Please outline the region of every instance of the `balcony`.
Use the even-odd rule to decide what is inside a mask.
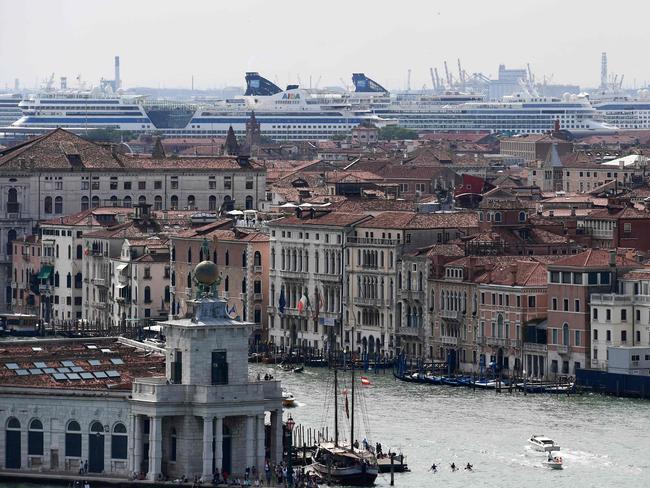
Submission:
[[[401,241],[390,239],[369,238],[355,237],[347,237],[347,244],[371,245],[378,246],[395,246],[401,244]]]
[[[565,345],[563,345],[557,344],[559,345],[555,345],[555,347],[558,353],[561,354],[568,354],[569,352],[569,346]]]
[[[43,265],[54,265],[55,261],[55,260],[54,256],[50,256],[44,255],[40,257],[41,263]]]
[[[107,303],[105,302],[93,302],[92,306],[97,309],[100,310],[106,310],[107,308]]]
[[[388,301],[381,298],[374,298],[356,297],[352,299],[354,304],[360,306],[364,306],[383,307],[388,305],[389,303]]]
[[[459,342],[459,341],[458,337],[447,336],[443,336],[439,339],[443,345],[453,346],[457,346]]]
[[[316,279],[323,281],[330,281],[337,282],[337,283],[341,281],[341,276],[338,274],[320,273],[316,273],[315,275]],[[308,274],[304,277],[308,279]]]
[[[405,289],[401,289],[400,291],[400,295],[403,299],[424,301],[425,294],[424,290]]]
[[[167,379],[163,377],[155,377],[151,378],[140,378],[135,381],[133,392],[133,399],[137,401],[155,403],[175,403],[179,404],[188,403],[204,404],[209,403],[258,402],[271,399],[280,402],[282,397],[280,382],[273,381],[252,382],[240,385],[197,385],[167,384]]]
[[[501,347],[505,347],[509,345],[509,340],[504,338],[488,337],[486,337],[486,343],[489,345]]]
[[[449,319],[460,320],[464,315],[464,313],[460,311],[454,310],[441,310],[440,313],[440,317],[444,319]]]
[[[92,284],[96,286],[106,286],[106,280],[103,278],[92,278],[91,281]]]
[[[414,327],[402,326],[397,328],[397,331],[398,335],[407,336],[419,336],[423,334],[424,330],[422,327]]]
[[[121,273],[119,274],[118,275],[118,283],[125,285],[129,283],[129,276],[128,276]]]
[[[52,293],[52,287],[49,285],[45,285],[41,284],[40,286],[39,284],[39,290],[40,294],[44,294],[47,295]]]
[[[295,271],[283,270],[275,269],[275,275],[281,278],[288,279],[293,279],[308,280],[311,273],[300,271]]]
[[[510,347],[517,349],[521,348],[522,344],[522,341],[520,340],[514,339],[510,339],[509,342]]]
[[[527,352],[531,352],[546,353],[548,349],[547,344],[532,343],[528,342],[524,342],[523,349]]]
[[[591,294],[590,299],[591,305],[631,305],[634,298],[638,298],[630,295],[606,294]]]

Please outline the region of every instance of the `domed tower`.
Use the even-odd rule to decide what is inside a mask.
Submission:
[[[254,323],[235,320],[228,315],[226,301],[218,297],[217,289],[220,279],[217,265],[210,261],[201,261],[195,268],[192,274],[198,289],[196,299],[188,301],[192,311],[190,317],[164,322],[167,356],[167,377],[171,383],[212,385],[225,384],[242,384],[248,382],[248,342]]]

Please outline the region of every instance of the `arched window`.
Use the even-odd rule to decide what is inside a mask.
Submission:
[[[217,208],[217,197],[213,196],[215,195],[210,195],[210,197],[208,199],[208,210],[216,210]]]
[[[82,274],[81,272],[77,272],[75,276],[75,288],[77,289],[81,289],[82,287]]]
[[[241,291],[242,293],[246,293],[247,291],[247,280],[244,278],[241,283]]]
[[[172,210],[177,210],[178,208],[178,198],[176,195],[172,195],[170,199],[170,205]]]
[[[14,417],[10,417],[6,425],[5,454],[5,468],[20,469],[21,467],[21,425],[19,420]]]
[[[254,266],[261,266],[261,254],[259,251],[255,251],[254,256]]]
[[[564,323],[562,330],[563,336],[563,343],[565,346],[569,346],[569,327],[567,323]]]
[[[73,420],[68,423],[66,430],[65,445],[65,457],[81,457],[81,430],[80,426],[78,422]]]
[[[124,424],[118,423],[114,426],[111,438],[111,459],[127,459],[127,455],[128,439],[127,430]]]
[[[162,197],[159,195],[158,195],[154,197],[154,210],[162,210]]]
[[[242,267],[245,268],[247,267],[247,255],[246,251],[243,251],[242,256]]]
[[[195,198],[193,195],[189,195],[187,198],[187,205],[188,209],[192,210],[195,209],[196,203]]]
[[[171,286],[175,286],[176,284],[176,276],[175,271],[172,271],[170,280]]]
[[[187,288],[191,288],[192,286],[192,276],[191,272],[188,272],[187,277]]]
[[[118,200],[117,196],[114,195],[110,197],[111,206],[113,207],[117,207],[118,205]],[[84,209],[81,210],[87,210],[88,206],[88,202],[86,200],[86,208]],[[83,198],[82,201],[83,202]],[[82,204],[83,207],[83,203]]]
[[[100,200],[98,196],[93,196],[91,200],[91,207],[94,208],[98,208],[100,204]]]
[[[229,195],[225,195],[227,196],[224,196],[223,205],[223,211],[229,211],[234,210],[234,203]]]
[[[53,209],[52,204],[52,197],[48,197],[50,196],[44,198],[44,213],[49,214],[51,214]]]
[[[9,255],[13,255],[13,241],[15,241],[17,237],[17,233],[15,229],[10,229],[7,234],[6,254]]]
[[[72,286],[72,278],[71,273],[68,272],[66,276],[66,286],[67,288],[71,288]]]
[[[169,303],[170,299],[170,288],[169,286],[165,286],[164,293],[164,301],[165,303]]]
[[[249,210],[253,209],[253,197],[249,195],[249,196],[246,197],[245,202],[245,209]]]
[[[144,291],[144,302],[147,303],[151,303],[151,290],[149,286],[145,286]]]
[[[228,266],[229,264],[229,252],[230,251],[226,250],[225,255],[225,265]]]
[[[83,258],[83,249],[82,245],[77,245],[76,248],[76,259],[79,260]]]
[[[138,204],[141,205],[145,205],[147,203],[146,200],[146,196],[142,195],[138,198]]]
[[[227,275],[224,281],[224,291],[227,292],[229,291],[229,278]]]
[[[521,222],[525,222],[526,218],[526,213],[523,211],[522,210],[519,214],[519,221]]]
[[[12,204],[17,204],[18,200],[17,199],[17,190],[14,188],[10,188],[8,191],[8,198],[7,203]]]
[[[123,207],[130,208],[132,205],[132,198],[129,196],[125,196],[123,200]]]
[[[56,197],[54,200],[54,213],[59,215],[63,213],[63,197]]]
[[[41,421],[37,419],[33,419],[29,424],[28,439],[28,455],[43,455],[43,425]]]
[[[499,314],[497,318],[497,337],[499,338],[503,337],[503,316]]]
[[[494,221],[497,222],[501,222],[502,218],[501,214],[500,212],[496,212],[494,216]]]
[[[85,211],[89,209],[89,198],[86,196],[82,196],[81,199],[81,211]],[[113,197],[116,199],[117,201],[117,197]]]
[[[187,261],[188,263],[192,263],[192,248],[190,247],[188,247],[187,257]]]

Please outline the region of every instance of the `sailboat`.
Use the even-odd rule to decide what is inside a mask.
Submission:
[[[355,381],[354,374],[354,367],[352,367],[352,390],[351,435],[351,444],[347,446],[339,443],[338,420],[338,372],[334,368],[334,430],[335,434],[334,442],[326,442],[318,444],[312,467],[323,479],[336,484],[351,486],[373,486],[379,471],[378,464],[374,453],[367,449],[360,449],[354,445],[354,385]]]

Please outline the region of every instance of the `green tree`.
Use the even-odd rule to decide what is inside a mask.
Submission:
[[[396,126],[387,126],[380,129],[379,134],[379,139],[386,140],[413,140],[418,138],[417,132],[411,129],[404,128]]]

